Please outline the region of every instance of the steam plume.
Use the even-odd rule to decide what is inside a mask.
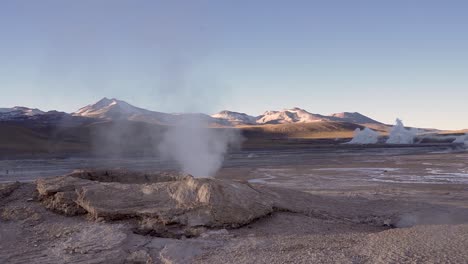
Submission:
[[[205,177],[214,176],[221,166],[228,148],[240,144],[241,137],[238,129],[231,129],[209,128],[209,123],[207,119],[199,115],[185,115],[173,126],[169,127],[163,136],[163,140],[158,149],[161,155],[165,158],[175,160],[181,167],[183,171],[197,177]]]
[[[346,143],[349,144],[376,144],[378,141],[379,134],[373,130],[366,127],[362,130],[358,128],[354,131],[354,135],[353,139],[349,142]]]
[[[402,120],[398,119],[396,119],[396,123],[394,127],[391,129],[389,137],[387,141],[385,142],[388,144],[413,144],[416,136],[417,134],[417,130],[413,129],[409,130],[404,127]]]
[[[216,36],[207,33],[202,29],[212,25],[206,19],[206,12],[209,8],[204,1],[198,1],[192,2],[188,1],[182,5],[178,4],[169,5],[170,9],[165,8],[163,13],[157,16],[162,21],[155,24],[160,26],[156,39],[158,49],[159,73],[159,85],[155,88],[154,93],[166,107],[172,108],[177,107],[176,111],[194,112],[205,111],[216,106],[220,101],[226,98],[225,87],[216,80],[216,76],[204,76],[194,70],[204,65],[200,62],[216,48]],[[158,146],[158,151],[162,157],[176,161],[184,171],[198,177],[214,176],[216,172],[221,166],[229,147],[238,143],[240,138],[238,130],[232,129],[221,129],[209,128],[211,120],[209,116],[198,114],[183,114],[167,130],[162,136],[162,140]],[[173,19],[176,13],[178,19]]]
[[[467,146],[468,146],[468,132],[467,134],[460,136],[457,137],[453,142],[453,143],[464,144]]]

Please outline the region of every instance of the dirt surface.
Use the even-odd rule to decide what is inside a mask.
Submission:
[[[234,167],[222,169],[217,178],[250,182],[254,189],[275,200],[275,212],[237,228],[207,228],[194,237],[167,238],[135,232],[133,219],[108,220],[102,219],[92,219],[88,214],[69,216],[46,209],[40,201],[35,183],[9,183],[0,185],[0,263],[468,263],[468,184],[463,180],[467,168],[466,153],[427,153],[421,154],[380,156],[376,155],[360,156],[345,155],[324,158],[297,156],[301,164],[274,164],[257,162],[257,166]]]
[[[0,262],[5,263],[397,263],[464,263],[468,257],[468,236],[467,211],[461,209],[451,212],[443,207],[412,203],[407,204],[403,214],[399,213],[399,204],[385,200],[369,200],[335,197],[331,198],[301,193],[293,193],[289,190],[267,190],[281,197],[286,196],[285,203],[290,204],[289,211],[279,211],[240,228],[234,229],[207,229],[200,236],[193,238],[172,239],[136,234],[131,223],[124,221],[95,221],[83,216],[64,216],[45,209],[37,199],[34,184],[23,184],[1,202],[0,239]],[[444,212],[446,220],[458,214],[458,224],[446,224],[442,222],[430,225],[412,222],[405,228],[390,228],[405,217],[412,221],[424,216],[424,212],[429,215],[432,209],[436,213]],[[445,220],[439,215],[439,221]],[[411,216],[408,211],[415,212]]]

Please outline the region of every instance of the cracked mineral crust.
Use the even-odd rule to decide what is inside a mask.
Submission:
[[[41,179],[37,181],[37,188],[41,200],[46,207],[53,210],[67,215],[88,214],[95,219],[110,220],[136,219],[151,225],[194,227],[237,227],[247,224],[272,212],[273,208],[273,202],[268,195],[262,193],[246,183],[208,178],[195,178],[186,174],[167,172],[153,174],[115,170],[98,170],[96,171],[76,171],[68,175],[52,178]]]

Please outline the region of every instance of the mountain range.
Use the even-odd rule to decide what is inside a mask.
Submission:
[[[97,102],[81,108],[75,112],[69,113],[54,111],[45,112],[38,109],[25,107],[0,108],[0,121],[27,121],[29,120],[39,122],[84,122],[92,120],[102,120],[113,121],[124,120],[144,122],[152,124],[167,125],[175,124],[181,120],[188,117],[196,117],[204,120],[211,126],[223,127],[238,126],[245,126],[305,123],[324,122],[344,122],[357,124],[380,125],[384,124],[359,113],[346,112],[329,115],[314,114],[298,107],[274,111],[267,111],[259,116],[253,116],[243,113],[225,110],[211,116],[206,114],[198,113],[178,113],[174,114],[152,111],[134,106],[122,100],[103,98]]]

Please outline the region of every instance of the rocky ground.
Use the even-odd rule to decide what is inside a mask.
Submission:
[[[136,186],[115,177],[99,178],[103,173],[71,178],[57,178],[36,183],[12,183],[0,185],[0,263],[466,263],[468,259],[468,192],[466,185],[416,185],[410,186],[389,184],[318,192],[273,186],[266,184],[248,184],[244,181],[212,180],[194,180],[178,175],[175,180],[163,181],[140,177]],[[166,211],[165,217],[173,216],[171,222],[150,209],[167,207],[141,195],[153,195],[155,188],[162,184],[170,190],[166,195],[161,191],[156,195],[177,211]],[[69,213],[59,204],[71,206],[70,201],[83,209]],[[220,206],[231,199],[238,201],[238,205],[232,204],[226,212]],[[110,211],[114,199],[127,202]],[[186,215],[200,219],[197,225],[188,221]],[[154,220],[148,228],[148,218]],[[188,205],[190,199],[198,202]],[[142,226],[146,226],[146,232],[141,231]]]

